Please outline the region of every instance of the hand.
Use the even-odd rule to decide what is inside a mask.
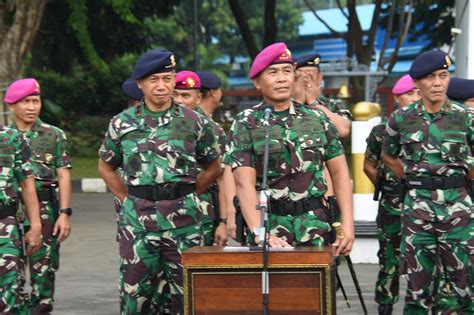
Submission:
[[[54,226],[53,233],[54,237],[55,236],[59,233],[58,238],[59,242],[61,242],[65,240],[70,234],[71,230],[70,219],[68,215],[64,213],[61,213]]]
[[[41,224],[39,227],[35,227],[31,226],[29,231],[25,234],[25,241],[27,245],[27,255],[30,255],[34,253],[39,250],[42,244]]]
[[[278,248],[283,247],[291,247],[285,240],[281,239],[276,236],[267,234],[267,241],[270,247],[274,247]],[[258,244],[259,242],[259,236],[256,236],[254,241]]]
[[[222,222],[220,222],[216,229],[214,236],[214,241],[213,245],[221,246],[225,246],[227,243],[227,241],[228,237],[226,224],[225,224]]]
[[[236,228],[235,217],[235,213],[227,217],[227,230],[228,236],[234,239],[236,238]]]
[[[354,240],[354,227],[352,222],[344,224],[344,221],[342,224],[342,230],[344,234],[344,238],[336,238],[336,241],[332,244],[333,250],[333,254],[334,256],[338,256],[341,254],[345,256],[349,255],[352,249],[353,244]]]

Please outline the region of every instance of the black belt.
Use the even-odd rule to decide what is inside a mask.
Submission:
[[[389,195],[396,195],[400,194],[401,188],[401,184],[382,184],[381,189],[382,193]]]
[[[46,190],[41,190],[37,191],[38,200],[41,202],[57,201],[56,200],[56,196],[54,191],[53,193],[53,189],[44,189]]]
[[[133,196],[143,199],[154,201],[167,200],[173,200],[187,195],[195,191],[195,184],[175,184],[167,186],[162,185],[150,186],[145,185],[141,186],[128,186],[128,193]]]
[[[15,202],[14,204],[2,205],[0,207],[0,219],[3,219],[9,216],[15,215],[17,211],[17,205]]]
[[[306,212],[313,210],[324,208],[321,197],[312,197],[314,198],[309,198],[296,201],[292,201],[280,200],[273,199],[270,201],[271,213],[278,215],[291,215],[295,216],[303,214]]]
[[[467,187],[468,183],[467,179],[463,176],[441,177],[408,177],[406,180],[406,186],[410,189],[425,189],[429,190],[458,188]]]

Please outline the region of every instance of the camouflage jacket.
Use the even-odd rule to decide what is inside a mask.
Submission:
[[[218,140],[219,150],[222,156],[225,150],[226,140],[226,135],[224,130],[221,126],[221,125],[216,122],[210,117],[207,116],[204,112],[200,106],[196,110],[197,112],[207,118],[211,123],[213,130],[213,131],[216,136]]]
[[[347,108],[345,102],[339,99],[329,98],[327,98],[323,96],[319,96],[314,102],[309,105],[315,106],[313,105],[321,105],[325,106],[328,110],[336,114],[349,120],[352,120],[352,116],[351,112]]]
[[[323,171],[325,166],[323,162],[345,153],[334,126],[323,112],[310,106],[297,103],[293,101],[289,109],[282,112],[274,112],[270,120],[269,168],[268,175],[269,185],[272,197],[276,199],[297,200],[310,197],[318,197],[324,195],[327,189]],[[224,159],[233,168],[244,166],[255,168],[257,172],[257,185],[260,185],[262,178],[264,146],[264,132],[262,103],[238,114],[231,128],[228,138],[228,145]]]
[[[26,140],[21,133],[16,130],[4,126],[0,126],[0,205],[10,204],[18,201],[20,189],[19,183],[29,177],[33,176],[32,164],[31,163],[32,151]]]
[[[146,112],[144,101],[138,106],[129,108],[112,118],[99,153],[100,158],[111,165],[122,169],[122,175],[126,185],[151,185],[167,183],[195,183],[198,173],[198,164],[207,164],[218,158],[218,148],[217,141],[213,133],[211,124],[194,111],[178,104],[173,103],[169,109],[154,116]]]
[[[67,149],[67,140],[65,134],[61,129],[43,122],[38,118],[30,131],[22,132],[26,138],[33,152],[33,155],[31,161],[32,162],[36,186],[37,190],[44,188],[49,188],[54,185],[56,185],[58,180],[57,175],[57,168],[71,168],[71,161]],[[10,128],[17,129],[16,125],[14,122]]]
[[[370,161],[377,163],[378,172],[383,172],[383,181],[387,183],[394,184],[399,182],[394,174],[382,161],[382,145],[384,140],[386,125],[385,123],[381,123],[381,124],[374,126],[369,136],[366,140],[367,144],[365,155],[365,158]]]
[[[474,142],[474,126],[473,113],[464,106],[454,102],[448,102],[443,105],[440,112],[433,114],[427,112],[421,101],[411,104],[394,112],[388,122],[384,144],[384,152],[396,156],[400,156],[404,163],[404,173],[409,176],[427,177],[434,176],[454,176],[458,175],[465,176],[471,167],[474,167],[474,160],[472,153]]]

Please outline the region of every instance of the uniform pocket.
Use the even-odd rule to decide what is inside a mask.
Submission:
[[[424,157],[425,152],[423,149],[423,137],[421,133],[417,135],[411,134],[407,136],[402,136],[400,139],[400,143],[402,148],[401,153],[404,159],[414,161],[412,162],[417,162],[421,161]]]
[[[465,137],[463,134],[455,133],[444,133],[442,137],[441,150],[441,158],[446,161],[453,162],[457,161],[461,161],[467,158],[467,154],[468,150]]]

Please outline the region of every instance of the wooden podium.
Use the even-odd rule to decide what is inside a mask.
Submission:
[[[249,247],[215,247],[195,247],[183,253],[182,258],[184,278],[184,304],[185,314],[207,315],[228,314],[262,314],[263,310],[262,301],[262,278],[261,274],[263,259],[262,251],[249,251]],[[298,314],[335,314],[335,296],[333,259],[331,249],[327,247],[301,247],[292,249],[282,249],[272,248],[269,255],[269,281],[270,285],[269,296],[269,315]]]

